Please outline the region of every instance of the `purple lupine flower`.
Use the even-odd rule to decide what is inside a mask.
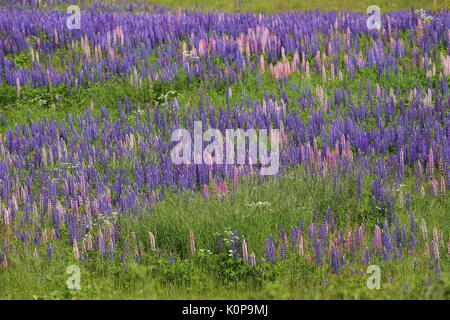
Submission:
[[[356,188],[357,198],[360,202],[362,199],[362,176],[361,169],[358,173],[358,174],[356,182]]]
[[[170,265],[174,265],[175,263],[174,256],[172,252],[170,252],[169,259],[169,263]]]
[[[409,248],[412,252],[415,249],[416,245],[416,240],[414,234],[412,234],[411,237],[409,245]]]
[[[388,252],[385,247],[384,249],[383,247],[382,252],[382,257],[384,262],[387,262],[388,258]]]
[[[267,240],[266,239],[265,250],[265,257],[266,261],[271,261],[273,265],[274,264],[276,263],[276,258],[275,245],[274,245],[272,236],[269,236]]]
[[[415,221],[415,217],[413,212],[411,212],[410,217],[410,228],[411,234],[415,234],[417,231],[417,223]]]
[[[387,230],[388,231],[383,232],[383,245],[387,250],[389,253],[392,249],[392,245],[391,238],[389,231]]]
[[[339,268],[338,251],[337,249],[333,244],[332,249],[332,272],[338,274],[339,274]]]
[[[129,255],[130,251],[129,245],[128,241],[125,241],[124,244],[124,251],[126,255]]]
[[[366,265],[370,263],[370,257],[369,250],[366,246],[363,262],[362,260],[362,264],[365,264]]]
[[[315,246],[316,262],[318,266],[321,266],[322,262],[321,261],[321,245],[319,240],[318,239],[315,243]]]
[[[430,253],[433,260],[436,264],[437,265],[439,264],[439,260],[440,256],[439,251],[439,245],[436,241],[432,240],[430,244]]]
[[[411,206],[411,194],[409,191],[406,196],[406,210],[409,211]]]
[[[47,257],[50,261],[52,258],[53,253],[53,249],[50,243],[47,248]]]
[[[101,258],[105,258],[106,254],[106,250],[105,239],[103,235],[103,232],[100,230],[98,238],[98,246]]]
[[[324,221],[320,228],[321,244],[324,248],[325,248],[328,242],[328,226],[326,221]]]

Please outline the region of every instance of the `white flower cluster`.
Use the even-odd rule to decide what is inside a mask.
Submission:
[[[433,16],[427,14],[427,12],[423,9],[418,9],[414,11],[420,16],[420,18],[424,24],[428,24],[432,22],[433,18]]]
[[[267,206],[271,206],[271,203],[269,202],[263,202],[259,201],[255,203],[248,203],[247,206],[250,207],[254,207]]]

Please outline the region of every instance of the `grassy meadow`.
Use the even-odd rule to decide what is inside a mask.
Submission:
[[[114,14],[90,12],[99,19],[87,22],[87,28],[67,33],[57,12],[68,4],[17,9],[0,7],[0,153],[0,299],[450,299],[449,249],[450,180],[449,106],[450,38],[443,29],[450,24],[448,1],[403,0],[391,1],[267,1],[207,1],[157,0],[150,3],[175,8],[199,9],[174,21],[177,13],[130,11],[121,6]],[[220,166],[198,167],[168,165],[171,131],[179,127],[191,128],[192,121],[201,118],[212,127],[222,119],[228,127],[263,127],[269,123],[286,131],[286,143],[282,146],[280,172],[274,176],[262,176],[250,164],[224,169]],[[392,31],[367,31],[364,21],[367,5],[378,4],[382,14],[390,14]],[[367,287],[368,265],[380,265],[382,286],[378,290]],[[68,284],[67,266],[80,267],[80,288],[73,290]],[[246,30],[264,25],[270,33],[267,48],[261,48],[261,37]],[[434,19],[423,27],[412,7],[425,9]],[[283,77],[270,69],[278,64],[293,64]],[[198,56],[191,60],[185,60],[185,43]],[[216,41],[215,48],[209,41],[202,56],[202,36]],[[126,38],[121,45],[117,25],[125,26]],[[229,23],[212,23],[223,18],[219,11],[230,13]],[[31,15],[27,27],[21,26],[23,15]],[[306,54],[295,63],[298,47]],[[322,26],[329,21],[338,21],[337,27]],[[305,17],[301,11],[320,9]],[[271,14],[258,22],[259,12]],[[15,29],[9,28],[16,14]],[[110,27],[108,38],[102,32]]]

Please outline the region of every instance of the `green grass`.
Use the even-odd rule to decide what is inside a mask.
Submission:
[[[32,260],[32,253],[13,255],[10,268],[0,273],[0,298],[51,299],[269,299],[450,299],[450,280],[448,270],[448,259],[442,258],[442,272],[440,280],[421,253],[414,258],[406,254],[401,262],[391,260],[387,264],[377,260],[370,262],[381,266],[381,290],[366,288],[367,266],[356,263],[344,268],[340,275],[332,274],[328,268],[320,267],[289,251],[287,260],[278,262],[275,266],[267,264],[252,268],[239,261],[235,262],[226,253],[204,254],[200,249],[215,251],[217,233],[225,235],[225,230],[236,231],[247,240],[249,250],[256,253],[258,261],[264,254],[264,241],[270,233],[277,237],[279,224],[283,224],[286,231],[299,224],[301,217],[307,226],[312,220],[312,213],[316,208],[320,219],[328,207],[336,213],[338,227],[355,226],[363,223],[369,228],[377,221],[383,221],[385,216],[369,213],[369,184],[365,182],[363,202],[359,202],[353,197],[347,195],[355,189],[353,176],[341,179],[341,191],[332,189],[330,181],[307,177],[302,169],[298,168],[275,180],[260,181],[255,177],[244,179],[233,196],[222,199],[217,197],[206,201],[199,195],[172,194],[165,200],[157,204],[152,213],[142,212],[138,215],[119,220],[119,230],[122,235],[136,234],[137,240],[147,244],[147,231],[155,232],[157,246],[165,253],[160,259],[152,252],[147,252],[139,265],[132,262],[123,263],[101,260],[96,252],[84,263],[73,259],[71,250],[64,246],[54,248],[55,255],[50,263],[44,259]],[[411,211],[415,212],[417,221],[425,218],[429,227],[440,226],[446,240],[449,234],[449,227],[446,223],[446,210],[449,206],[449,199],[442,196],[422,200],[419,195],[412,196]],[[66,288],[66,268],[73,263],[81,268],[81,291],[75,292]],[[395,212],[404,224],[409,222],[409,215],[397,198]],[[198,253],[194,258],[190,253],[188,233],[189,229],[195,233]],[[168,252],[177,253],[176,264],[172,266],[168,264]],[[260,201],[269,202],[268,206],[252,207],[248,205]],[[411,190],[412,186],[406,184],[401,191]],[[45,248],[39,253],[45,255]]]
[[[260,12],[273,13],[283,11],[295,11],[314,10],[318,9],[322,11],[344,10],[349,11],[366,12],[368,6],[373,5],[378,5],[382,12],[403,10],[401,9],[421,8],[434,10],[448,8],[448,0],[379,0],[375,1],[371,0],[362,0],[358,1],[352,0],[335,0],[331,1],[327,0],[241,0],[243,1],[235,0],[141,0],[142,2],[185,9],[195,8],[202,11],[217,10],[228,12]],[[99,1],[93,0],[83,1],[86,4]],[[116,4],[121,2],[116,0]]]
[[[254,12],[265,12],[270,13],[282,11],[310,10],[314,10],[318,9],[324,11],[340,10],[366,12],[368,6],[373,5],[378,5],[383,12],[386,11],[400,10],[406,8],[424,8],[433,9],[435,8],[432,0],[398,0],[394,1],[386,0],[377,0],[379,1],[365,0],[358,1],[352,0],[339,0],[335,1],[319,0],[315,1],[305,0],[242,0],[243,6],[235,8],[234,1],[228,0],[200,1],[192,0],[157,0],[152,2],[163,5],[186,8],[198,6],[197,7],[204,10],[212,10],[214,9],[232,12],[236,9],[241,10],[248,10]],[[448,2],[444,0],[436,0],[436,9],[448,7]],[[239,0],[235,1],[239,4]]]
[[[333,190],[331,178],[325,181],[310,179],[299,167],[276,180],[251,177],[242,181],[235,194],[224,199],[214,198],[206,202],[200,194],[179,194],[172,191],[164,201],[157,204],[151,213],[143,212],[136,216],[123,217],[119,220],[120,232],[129,238],[134,231],[139,241],[148,244],[147,231],[155,232],[157,244],[164,254],[160,260],[153,252],[144,256],[142,264],[103,261],[94,254],[87,263],[75,262],[70,246],[60,243],[51,262],[44,259],[33,260],[30,250],[12,256],[10,268],[0,272],[0,299],[81,299],[85,298],[128,299],[450,299],[450,284],[448,258],[442,257],[442,278],[438,279],[426,260],[419,258],[417,272],[412,272],[415,263],[412,257],[406,256],[402,263],[390,262],[382,265],[382,290],[369,290],[366,286],[366,265],[353,265],[355,274],[346,268],[341,275],[334,275],[328,269],[320,268],[295,254],[275,266],[259,266],[255,269],[234,261],[226,254],[201,254],[191,257],[188,246],[188,233],[190,229],[196,234],[197,248],[215,251],[215,234],[235,231],[246,238],[250,250],[255,252],[259,262],[264,253],[264,242],[269,234],[277,235],[279,225],[283,223],[286,232],[303,218],[306,224],[311,223],[314,210],[322,217],[326,209],[330,208],[337,214],[339,227],[354,226],[364,223],[369,226],[386,218],[382,215],[373,214],[370,204],[370,180],[365,180],[363,201],[359,202],[354,198],[355,178],[353,174],[341,180],[341,191]],[[108,107],[113,117],[117,116],[117,101],[126,96],[144,105],[148,103],[152,106],[163,103],[165,94],[172,92],[182,105],[197,106],[202,89],[216,107],[225,105],[225,87],[205,89],[206,82],[187,83],[182,76],[174,84],[146,83],[138,89],[127,84],[111,82],[81,89],[79,93],[69,96],[65,87],[39,89],[23,88],[24,98],[17,99],[14,87],[0,86],[0,109],[5,121],[1,133],[17,124],[48,118],[65,119],[68,113],[79,114],[92,104],[96,115],[103,105]],[[365,12],[368,5],[378,4],[383,12],[405,8],[434,8],[433,1],[333,1],[244,1],[244,7],[235,7],[233,1],[199,1],[155,0],[159,4],[180,7],[196,7],[206,10],[273,12],[284,10],[348,10]],[[262,100],[265,91],[279,95],[284,89],[292,102],[301,92],[290,88],[298,84],[300,89],[309,86],[313,92],[321,77],[312,73],[310,81],[295,73],[281,89],[272,77],[265,75],[260,81],[249,73],[245,80],[232,85],[232,104],[239,103],[243,94],[254,100]],[[417,220],[426,219],[428,226],[441,228],[445,241],[449,235],[448,215],[449,199],[442,196],[422,199],[414,191],[411,208]],[[346,84],[356,96],[359,84],[370,78],[372,85],[378,81],[381,86],[409,88],[415,85],[424,87],[427,81],[422,70],[376,79],[376,72],[363,71],[351,80],[345,74]],[[68,290],[66,268],[73,263],[81,267],[81,289],[78,293]],[[403,223],[408,223],[409,216],[397,192],[395,212]],[[27,66],[27,55],[23,54],[14,58],[18,66]],[[176,253],[176,263],[173,267],[168,264],[168,252]],[[407,181],[401,192],[413,191],[413,181]],[[343,84],[338,81],[326,83],[325,89],[330,89]],[[269,206],[253,207],[248,205],[259,201],[268,202]],[[438,0],[435,8],[445,8],[447,1]],[[45,255],[44,247],[38,252],[41,257]]]

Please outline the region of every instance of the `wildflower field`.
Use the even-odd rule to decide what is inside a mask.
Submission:
[[[450,255],[450,14],[449,1],[379,1],[382,21],[372,29],[366,7],[378,1],[281,1],[232,1],[132,1],[0,0],[0,299],[450,299],[449,259]],[[189,162],[174,163],[174,132],[195,133],[197,124],[217,134],[200,142],[202,158],[198,163],[195,152],[182,152]],[[217,137],[232,129],[250,132],[242,160],[228,163],[218,156],[225,143]],[[267,150],[260,147],[256,159],[250,155],[252,135],[265,130],[271,143]],[[260,174],[268,157],[278,160],[275,174]],[[79,7],[80,16],[66,10],[71,4]]]

